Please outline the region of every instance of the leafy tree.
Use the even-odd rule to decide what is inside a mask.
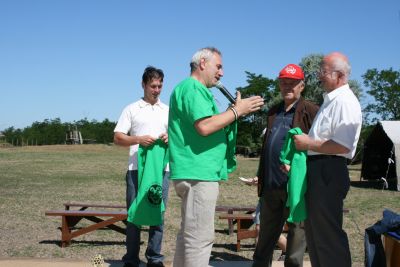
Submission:
[[[376,115],[373,121],[380,119],[385,120],[400,120],[400,71],[396,71],[391,68],[387,70],[383,70],[379,71],[375,69],[370,69],[362,76],[364,80],[364,85],[370,89],[366,92],[374,98],[374,103],[368,104],[364,110],[367,114],[372,116]]]
[[[268,78],[261,75],[257,75],[253,73],[246,71],[247,79],[248,86],[236,88],[241,92],[242,97],[245,98],[249,97],[253,95],[258,95],[262,97],[266,100],[264,108],[260,111],[249,116],[240,119],[238,123],[238,133],[237,144],[240,145],[249,146],[257,149],[261,146],[260,139],[260,135],[266,123],[265,118],[265,114],[272,104],[276,99],[279,94],[279,91],[277,91],[277,85],[276,81]]]
[[[325,92],[321,85],[317,74],[320,68],[321,63],[323,58],[323,54],[311,54],[301,59],[299,66],[303,69],[305,76],[305,88],[302,94],[304,98],[313,102],[317,104],[321,105],[323,101],[323,93]]]
[[[51,120],[47,119],[42,122],[35,122],[30,126],[25,128],[22,132],[24,142],[28,144],[34,143],[38,145],[46,145],[61,144],[65,142],[65,125],[62,124],[60,118],[51,119]]]
[[[19,143],[21,142],[16,140],[22,140],[22,131],[19,129],[15,129],[14,127],[10,127],[2,131],[3,135],[4,135],[7,142],[12,144],[17,145],[17,143],[18,141],[18,145],[22,145]]]

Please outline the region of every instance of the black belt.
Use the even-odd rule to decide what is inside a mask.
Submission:
[[[310,161],[325,159],[340,159],[338,158],[344,159],[344,157],[336,155],[329,155],[323,154],[320,154],[316,155],[308,155],[307,160]]]

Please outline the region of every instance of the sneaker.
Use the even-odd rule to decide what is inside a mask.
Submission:
[[[138,267],[138,266],[131,263],[124,263],[123,267]]]

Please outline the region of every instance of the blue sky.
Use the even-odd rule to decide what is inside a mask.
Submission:
[[[0,130],[10,127],[23,128],[30,125],[35,121],[58,118],[63,122],[71,122],[86,118],[101,121],[106,118],[116,122],[124,106],[142,97],[141,76],[146,65],[153,65],[165,71],[164,87],[161,99],[167,103],[174,86],[189,75],[189,62],[194,52],[201,47],[214,46],[223,52],[224,74],[222,81],[232,93],[238,86],[246,86],[245,70],[274,79],[283,66],[289,63],[299,63],[302,58],[312,53],[328,53],[332,51],[340,51],[348,55],[353,69],[352,78],[362,83],[361,75],[371,68],[386,69],[390,67],[400,70],[400,1],[391,0],[369,1],[354,0],[322,1],[271,1],[261,0],[253,1],[213,0],[193,1],[155,0],[151,1],[91,0],[0,0]],[[216,90],[215,96],[221,101],[221,108],[225,108],[225,98]]]

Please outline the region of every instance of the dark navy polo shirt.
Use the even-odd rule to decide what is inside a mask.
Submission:
[[[279,107],[274,121],[272,126],[268,130],[270,133],[266,144],[263,151],[265,157],[264,171],[265,177],[263,177],[264,185],[264,190],[277,189],[286,189],[288,179],[287,175],[282,172],[280,168],[281,164],[280,160],[279,160],[281,148],[283,147],[285,140],[286,135],[288,131],[292,128],[293,119],[297,102],[290,110],[286,112],[282,103]]]

